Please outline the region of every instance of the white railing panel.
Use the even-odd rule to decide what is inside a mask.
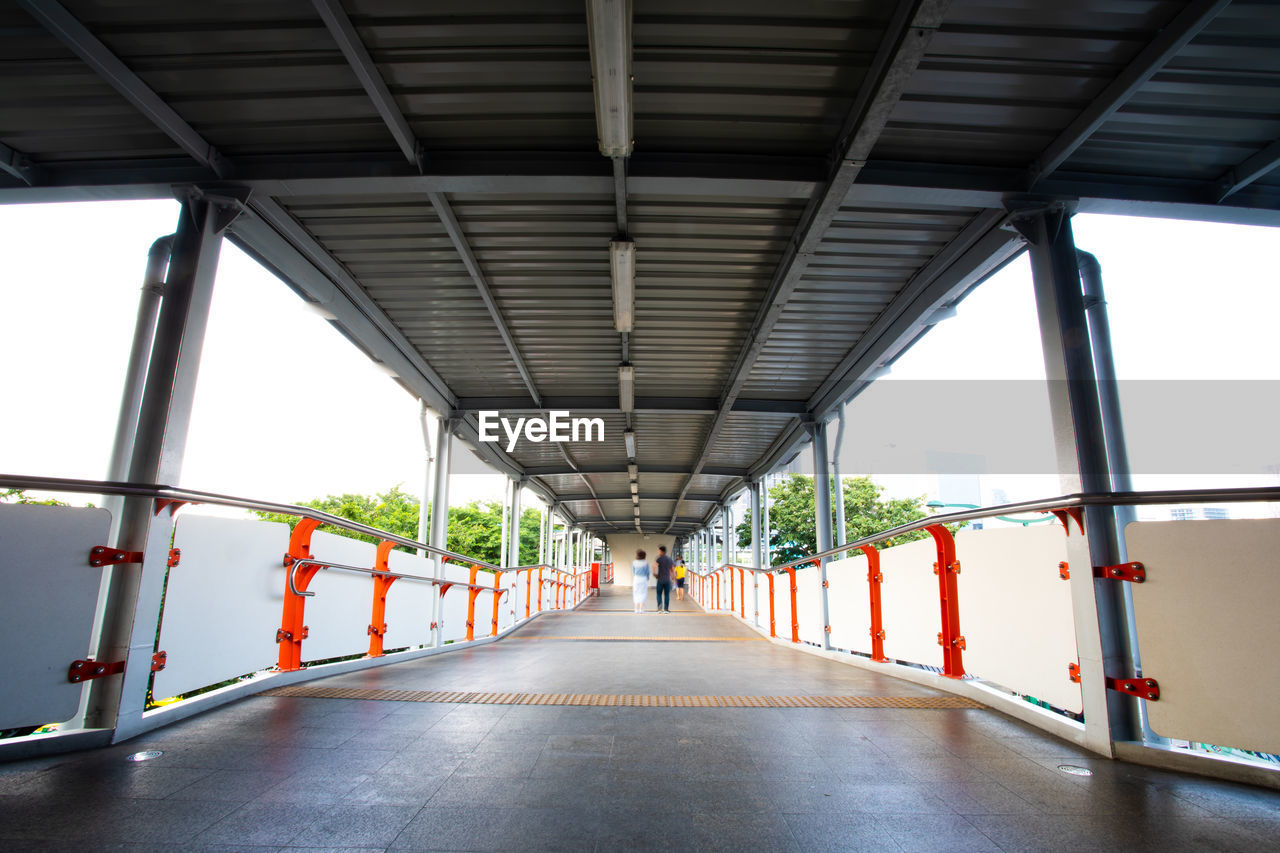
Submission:
[[[68,682],[68,670],[73,661],[87,657],[103,569],[89,566],[89,551],[94,547],[106,544],[111,515],[104,509],[0,504],[0,636],[0,646],[5,652],[0,662],[0,729],[64,722],[76,715],[83,685]]]
[[[1067,559],[1066,538],[1060,524],[1035,527],[962,530],[956,534],[956,553],[962,569],[957,579],[961,634],[967,639],[963,659],[966,672],[1020,693],[1077,713],[1083,709],[1080,685],[1069,680],[1068,665],[1077,661],[1070,583],[1060,577],[1059,563]]]
[[[466,628],[468,589],[456,586],[449,589],[442,599],[441,613],[442,619],[442,640],[447,641],[460,641],[466,637]],[[469,582],[470,567],[452,562],[444,563],[442,577],[452,582],[464,584]],[[481,582],[487,577],[491,577],[486,573],[480,572],[477,582]],[[477,598],[477,608],[482,603]],[[482,598],[488,595],[481,593]]]
[[[388,628],[384,640],[384,650],[424,645],[430,641],[430,629],[433,589],[431,584],[402,578],[395,581],[388,591],[385,613]],[[395,573],[427,578],[431,577],[433,564],[431,560],[417,555],[393,549],[388,558],[388,567]]]
[[[327,568],[319,570],[307,588],[316,595],[306,598],[304,615],[309,634],[302,644],[302,661],[315,661],[367,652],[369,643],[368,629],[372,610],[373,581],[371,575]],[[323,531],[312,534],[311,555],[317,559],[353,566],[374,569],[376,561],[376,545],[356,540]]]
[[[792,636],[792,620],[790,600],[790,575],[784,572],[774,576],[775,630],[777,637],[790,640]],[[765,615],[767,620],[767,604],[763,604]],[[767,579],[765,583],[767,589]]]
[[[1131,523],[1125,530],[1128,558],[1145,564],[1146,582],[1133,585],[1133,596],[1144,675],[1157,680],[1161,698],[1146,704],[1151,727],[1162,736],[1274,754],[1280,752],[1280,656],[1273,651],[1280,583],[1276,554],[1280,553],[1280,519],[1241,519]]]
[[[935,542],[931,538],[898,545],[882,551],[880,556],[883,579],[881,590],[885,653],[888,658],[939,667],[943,664],[942,651],[936,640],[941,626],[938,577],[932,571],[937,558]]]
[[[870,597],[867,579],[867,558],[860,553],[856,556],[834,561],[828,565],[829,586],[828,590],[832,629],[831,642],[833,647],[870,654],[871,650],[870,625]]]
[[[275,636],[281,624],[286,579],[282,560],[288,548],[290,529],[284,523],[183,514],[176,521],[174,544],[181,552],[180,564],[169,571],[160,631],[160,649],[167,653],[166,667],[154,675],[153,696],[158,699],[171,697],[273,666],[279,657]]]
[[[823,633],[822,608],[820,592],[821,588],[820,576],[817,567],[807,566],[803,568],[797,568],[797,608],[799,615],[799,628],[801,641],[823,646]]]

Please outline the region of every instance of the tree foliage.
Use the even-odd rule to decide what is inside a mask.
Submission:
[[[70,506],[67,503],[51,498],[39,500],[29,497],[24,489],[12,488],[0,491],[0,503],[11,503],[27,505]]]
[[[817,552],[814,479],[809,476],[794,474],[773,487],[769,493],[771,501],[769,510],[771,565],[778,565]],[[866,477],[845,477],[842,490],[845,510],[846,543],[925,517],[924,497],[882,500],[883,488]],[[751,541],[751,519],[749,510],[737,530],[739,546],[749,546]],[[922,530],[895,537],[881,544],[882,548],[925,537],[929,534]]]
[[[420,500],[395,486],[387,492],[371,496],[348,494],[304,501],[299,504],[407,538],[418,540]],[[500,558],[501,540],[501,503],[496,501],[473,501],[465,505],[450,508],[446,549],[486,562],[497,564]],[[540,515],[537,509],[527,507],[521,515],[520,565],[528,565],[537,562]],[[298,521],[297,517],[285,514],[256,512],[261,519],[286,523],[292,529]],[[373,543],[379,541],[377,537],[337,528],[330,528],[335,534]],[[400,550],[411,551],[408,547],[398,546]]]

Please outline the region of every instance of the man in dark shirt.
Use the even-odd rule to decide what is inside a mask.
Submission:
[[[659,545],[659,555],[656,562],[657,566],[657,606],[659,612],[670,612],[670,600],[673,578],[673,571],[674,565],[672,560],[668,555],[665,546]]]

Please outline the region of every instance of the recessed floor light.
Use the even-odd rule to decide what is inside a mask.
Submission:
[[[1058,766],[1058,770],[1073,775],[1088,777],[1094,775],[1090,769],[1075,765],[1063,764]]]
[[[126,757],[126,760],[136,762],[151,760],[159,757],[163,755],[163,751],[157,750],[147,750],[132,754]]]

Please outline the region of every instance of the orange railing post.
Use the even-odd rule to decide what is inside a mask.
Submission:
[[[531,617],[531,602],[532,580],[533,570],[528,568],[526,576],[526,619]]]
[[[739,612],[740,618],[745,619],[745,572],[741,567],[738,571],[739,577]]]
[[[965,639],[960,632],[957,584],[957,576],[960,571],[960,564],[956,557],[955,544],[952,534],[943,525],[932,525],[926,528],[935,540],[938,560],[934,565],[934,571],[939,579],[941,630],[938,635],[938,643],[942,646],[944,676],[960,679],[965,674],[962,661],[962,651],[965,647]]]
[[[539,580],[538,587],[538,599],[537,612],[541,612],[542,608],[543,592],[544,588],[543,583],[543,577],[544,567],[538,567],[538,576]]]
[[[308,632],[304,624],[305,597],[294,594],[289,585],[288,573],[293,573],[295,563],[305,559],[311,559],[310,544],[312,532],[323,522],[308,518],[301,518],[291,534],[287,553],[284,557],[284,566],[287,572],[285,584],[281,627],[278,631],[276,639],[279,646],[277,667],[282,671],[294,671],[301,668],[301,645]],[[294,584],[299,592],[305,592],[310,581],[320,569],[320,565],[307,565],[294,578]]]
[[[470,569],[469,582],[472,586],[468,590],[468,604],[465,639],[468,641],[474,640],[475,607],[475,603],[479,593],[479,589],[475,587],[478,576],[479,566],[472,565]]]
[[[500,596],[500,583],[501,571],[494,571],[494,578],[493,583],[494,587],[491,626],[491,636],[496,637],[498,632]]]
[[[797,604],[797,585],[795,567],[788,567],[787,571],[790,577],[790,594],[792,629],[792,642],[796,643],[800,643]]]
[[[873,545],[859,546],[868,559],[868,571],[867,578],[869,586],[872,656],[872,660],[879,662],[888,662],[884,652],[884,640],[885,636],[882,617],[881,585],[883,578],[880,567],[879,553]]]
[[[735,588],[734,577],[732,568],[728,568],[726,571],[728,582],[729,594],[728,609],[731,614],[735,607]]]
[[[373,579],[373,595],[371,619],[368,629],[370,638],[369,657],[377,657],[384,655],[384,637],[388,627],[385,620],[386,597],[390,587],[397,578],[384,574],[374,574]],[[380,572],[390,572],[388,561],[390,553],[394,546],[394,542],[383,540],[377,547],[375,569]]]
[[[774,573],[771,571],[767,573],[769,593],[769,615],[770,637],[776,637],[775,603],[774,592]]]

